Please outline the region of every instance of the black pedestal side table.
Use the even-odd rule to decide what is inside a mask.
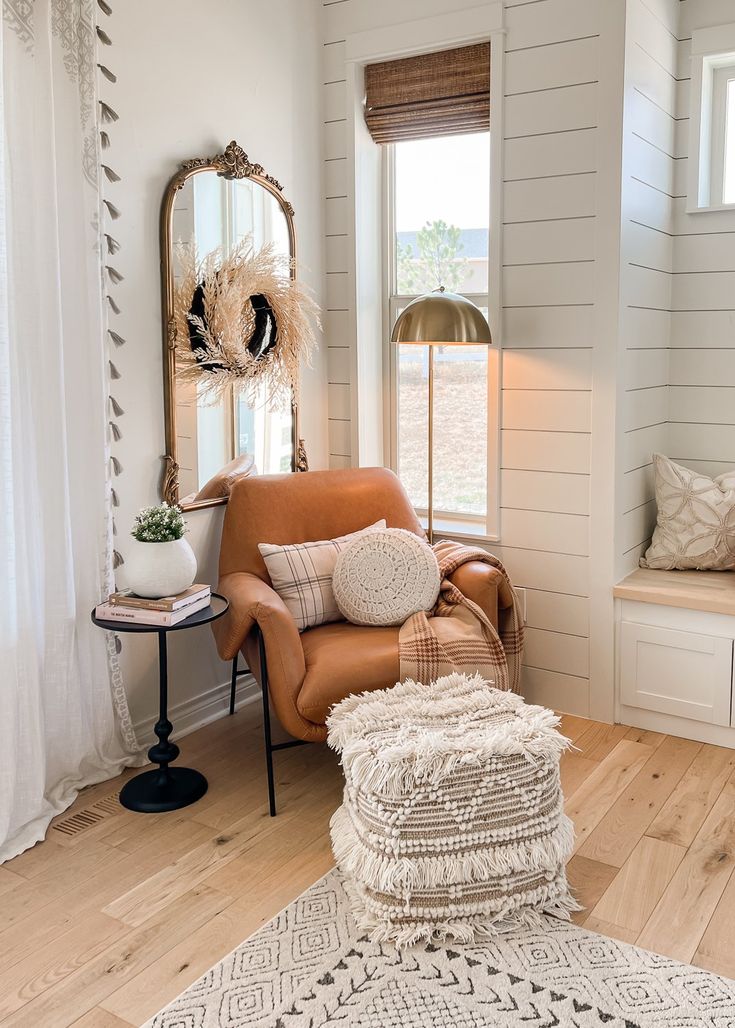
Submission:
[[[227,612],[229,603],[223,596],[212,592],[210,605],[196,612],[172,627],[98,619],[92,611],[91,619],[94,624],[104,629],[118,633],[157,633],[159,656],[159,719],[154,728],[158,741],[147,751],[150,761],[159,766],[153,770],[141,773],[127,782],[120,793],[120,801],[123,806],[136,812],[157,813],[178,809],[194,803],[206,793],[209,784],[203,774],[193,769],[170,765],[179,755],[179,747],[168,739],[174,727],[168,718],[168,679],[167,634],[200,626],[216,620]]]

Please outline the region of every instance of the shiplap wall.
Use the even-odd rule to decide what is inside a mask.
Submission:
[[[609,202],[596,191],[601,0],[506,0],[504,147],[501,540],[491,546],[507,566],[515,584],[527,590],[528,626],[524,674],[527,697],[585,715],[589,710],[591,409],[595,336],[595,307],[598,297],[596,218],[600,204]],[[350,422],[355,313],[350,307],[350,249],[354,247],[346,171],[348,147],[345,101],[344,40],[349,33],[466,7],[466,0],[324,0],[324,133],[327,285],[326,340],[329,357],[329,432],[331,467],[348,466],[352,459]]]
[[[677,157],[678,40],[679,0],[628,0],[626,12],[624,137],[621,197],[621,240],[620,385],[623,395],[618,436],[620,477],[617,490],[619,522],[617,577],[633,569],[649,543],[656,516],[651,453],[669,451],[669,371],[674,243],[674,204],[680,180]]]
[[[679,35],[677,151],[677,185],[674,203],[674,279],[671,321],[669,439],[671,457],[709,474],[718,474],[735,466],[735,211],[686,214],[684,200],[689,142],[689,88],[691,35],[694,29],[735,21],[735,0],[679,0]]]

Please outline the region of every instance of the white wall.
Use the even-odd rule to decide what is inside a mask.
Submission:
[[[621,248],[621,358],[619,374],[622,403],[617,504],[619,514],[616,577],[620,578],[635,567],[649,543],[656,517],[651,453],[668,451],[669,425],[669,357],[673,272],[674,203],[680,177],[677,158],[678,45],[676,35],[680,0],[657,0],[652,4],[639,0],[628,0],[626,16],[624,143],[623,156]]]
[[[684,213],[688,158],[690,49],[692,30],[735,21],[734,0],[680,0],[677,129],[677,183],[674,202],[674,282],[671,320],[669,450],[673,458],[709,474],[719,474],[735,465],[735,211]]]
[[[295,207],[301,275],[322,299],[323,239],[321,184],[318,6],[315,0],[211,0],[205,5],[194,0],[130,0],[116,5],[109,29],[115,45],[104,53],[119,82],[105,87],[104,95],[119,114],[119,121],[109,127],[112,144],[107,161],[123,178],[106,193],[123,214],[112,230],[123,246],[114,262],[126,279],[115,291],[122,310],[114,325],[128,340],[113,356],[123,378],[114,384],[114,394],[127,413],[118,420],[124,438],[113,448],[124,469],[115,484],[122,503],[117,513],[118,548],[125,556],[127,532],[135,510],[157,500],[162,455],[164,451],[158,222],[160,203],[167,181],[184,158],[218,153],[233,137],[284,186],[284,194]],[[170,639],[171,703],[184,706],[194,720],[199,703],[214,686],[229,679],[229,667],[218,661],[208,627]],[[157,702],[157,654],[151,637],[125,638],[123,668],[134,722],[147,722],[154,716]],[[326,358],[322,350],[302,381],[302,431],[313,468],[326,467]],[[219,539],[224,508],[188,513],[190,537],[200,563],[199,579],[215,583]],[[124,585],[124,567],[117,580]]]
[[[612,555],[614,423],[603,410],[597,440],[593,440],[593,388],[597,381],[601,409],[609,406],[614,417],[615,388],[610,389],[609,349],[615,350],[617,302],[620,98],[615,83],[622,80],[622,6],[591,0],[539,0],[533,4],[505,0],[505,98],[492,97],[491,108],[504,104],[504,185],[503,190],[501,539],[491,547],[505,562],[516,585],[527,589],[528,621],[524,682],[527,697],[582,714],[590,713],[590,612],[596,589],[603,598],[596,615],[604,621],[609,606],[599,662],[612,703],[611,603],[612,563],[605,551],[599,561],[591,560],[590,539],[594,530]],[[330,466],[343,467],[354,459],[353,405],[356,315],[349,278],[355,244],[347,169],[349,147],[345,81],[345,39],[353,33],[475,6],[468,0],[380,0],[324,0],[324,85],[325,195]],[[598,524],[591,526],[590,481],[597,481]]]

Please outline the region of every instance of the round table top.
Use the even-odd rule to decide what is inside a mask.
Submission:
[[[229,602],[224,596],[213,592],[208,606],[197,611],[175,625],[169,626],[123,621],[98,619],[92,610],[91,619],[94,624],[106,630],[121,633],[144,633],[177,631],[199,626],[212,622],[225,614],[229,606]]]

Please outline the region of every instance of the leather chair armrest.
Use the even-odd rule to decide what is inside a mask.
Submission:
[[[291,615],[280,597],[271,586],[256,576],[247,572],[233,572],[222,577],[216,591],[228,598],[230,606],[226,614],[211,625],[220,658],[231,662],[241,649],[245,640],[257,622],[263,629],[267,623],[270,635],[275,633],[281,646],[303,653],[298,631]]]
[[[478,560],[473,560],[459,566],[450,577],[450,581],[470,600],[481,608],[495,627],[498,628],[498,610],[512,605],[512,596],[504,578],[498,570],[490,565]]]
[[[256,623],[262,632],[267,660],[270,698],[283,727],[297,738],[317,741],[321,739],[318,727],[310,724],[299,714],[296,703],[306,672],[304,652],[295,621],[278,594],[266,583],[256,576],[246,572],[233,572],[221,578],[217,590],[231,602],[226,615],[211,624],[221,659],[230,661],[242,650],[248,660],[252,672],[260,683],[260,670],[257,658],[257,647],[248,638]]]

